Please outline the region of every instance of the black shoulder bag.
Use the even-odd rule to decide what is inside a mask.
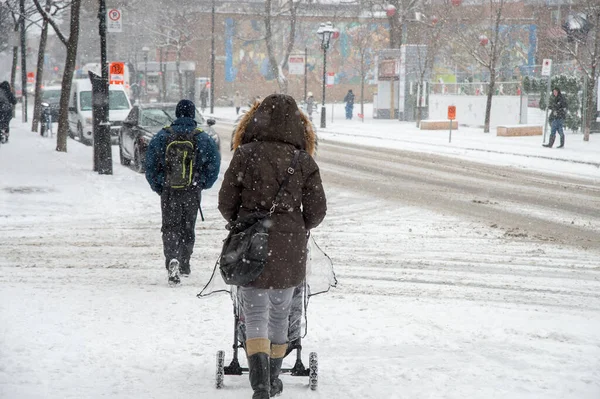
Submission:
[[[269,255],[268,238],[269,234],[270,218],[279,204],[285,188],[288,183],[290,176],[294,175],[300,152],[295,150],[293,160],[277,193],[268,212],[255,212],[228,224],[229,233],[224,242],[219,261],[219,266],[222,277],[227,285],[244,286],[255,280],[263,271]]]

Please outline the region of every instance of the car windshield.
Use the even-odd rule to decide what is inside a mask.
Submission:
[[[158,108],[152,108],[148,109],[144,109],[141,114],[140,125],[144,126],[155,127],[161,127],[165,126],[170,125],[174,118],[174,115],[172,116],[165,110]]]
[[[176,109],[168,108],[162,108],[164,109],[160,109],[163,113],[167,115],[170,119],[169,123],[174,120],[176,119],[175,110]],[[203,117],[200,112],[196,109],[195,117],[195,121],[199,124],[197,125],[202,125],[205,123]]]
[[[125,92],[121,91],[114,91],[110,90],[109,93],[109,110],[126,110],[130,108]],[[80,94],[80,107],[82,111],[88,111],[92,110],[92,106],[91,91],[81,91]]]
[[[56,101],[60,100],[61,90],[56,89],[58,90],[44,90],[42,95],[42,99],[44,100],[51,101]]]

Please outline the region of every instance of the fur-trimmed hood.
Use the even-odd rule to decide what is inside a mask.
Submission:
[[[307,151],[311,156],[315,155],[317,140],[312,124],[306,115],[298,109],[296,102],[291,96],[280,94],[274,94],[267,97],[261,102],[256,101],[252,106],[242,117],[232,137],[232,150],[236,149],[240,146],[255,141],[276,141],[291,144],[297,148]]]

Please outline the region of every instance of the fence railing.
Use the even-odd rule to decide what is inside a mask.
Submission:
[[[489,86],[488,82],[476,82],[472,83],[468,82],[462,83],[430,83],[430,94],[475,95],[487,95],[489,90]],[[521,95],[522,89],[521,82],[516,82],[496,82],[494,90],[494,95]]]

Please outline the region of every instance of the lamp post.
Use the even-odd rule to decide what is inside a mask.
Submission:
[[[144,46],[142,50],[144,57],[145,68],[144,75],[144,97],[147,102],[148,100],[148,57],[150,49],[148,47]]]
[[[317,31],[317,35],[319,35],[321,42],[321,48],[323,51],[323,77],[322,98],[321,119],[320,128],[326,128],[326,109],[325,105],[326,89],[326,58],[327,50],[329,47],[331,38],[333,34],[337,32],[337,30],[333,28],[331,21],[326,23],[321,23]]]

